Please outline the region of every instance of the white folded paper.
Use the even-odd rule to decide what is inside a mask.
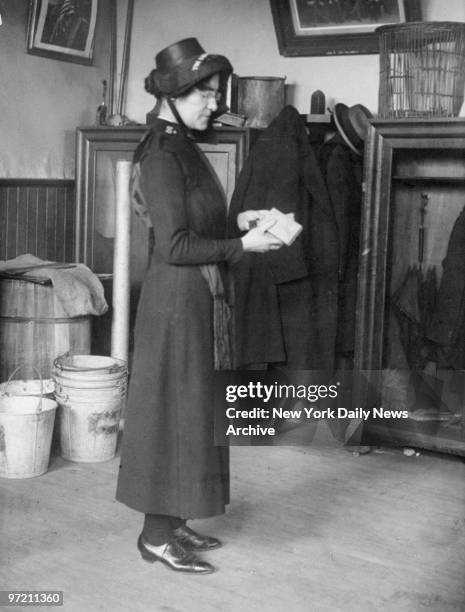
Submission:
[[[275,219],[275,223],[268,229],[266,231],[282,241],[285,245],[290,246],[302,231],[303,229],[302,225],[295,221],[294,213],[284,213],[273,207],[270,211],[271,217]],[[261,224],[269,221],[270,216],[268,216],[258,222],[258,227]]]

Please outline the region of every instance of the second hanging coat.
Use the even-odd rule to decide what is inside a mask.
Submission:
[[[244,367],[253,364],[281,364],[292,370],[333,370],[334,360],[338,309],[338,287],[341,265],[339,233],[335,215],[317,159],[308,139],[304,122],[295,108],[287,105],[263,132],[251,152],[238,179],[229,210],[229,236],[239,236],[236,220],[239,212],[250,209],[270,209],[274,207],[285,213],[294,213],[296,220],[303,225],[303,232],[291,246],[264,254],[246,254],[233,268],[235,287],[235,313],[237,352],[237,366]]]

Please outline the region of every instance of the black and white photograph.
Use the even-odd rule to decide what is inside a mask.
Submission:
[[[460,0],[61,0],[0,0],[0,73],[7,84],[0,98],[2,145],[0,165],[0,610],[37,609],[83,612],[465,612],[465,4]]]

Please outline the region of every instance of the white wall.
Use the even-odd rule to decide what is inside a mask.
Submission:
[[[279,55],[270,8],[268,0],[135,0],[134,24],[125,114],[131,119],[144,123],[146,113],[154,106],[154,99],[143,90],[143,80],[153,67],[155,53],[165,46],[183,37],[196,35],[208,51],[222,53],[229,57],[239,75],[286,76],[293,96],[287,100],[304,113],[308,112],[310,97],[315,88],[326,92],[328,106],[340,101],[348,104],[363,103],[375,113],[377,108],[378,76],[378,55],[286,58]],[[0,90],[1,141],[0,160],[0,176],[19,178],[73,178],[75,155],[74,148],[75,130],[78,125],[93,125],[101,94],[101,80],[109,77],[109,2],[117,2],[119,23],[118,39],[120,60],[123,41],[127,0],[100,0],[94,65],[86,66],[26,54],[26,23],[28,0],[0,0],[3,22],[0,26],[0,73],[3,81]],[[465,0],[421,0],[424,20],[465,21]]]
[[[146,114],[154,105],[154,99],[143,90],[143,79],[154,66],[154,54],[167,45],[186,36],[196,36],[208,52],[222,53],[230,59],[238,76],[260,75],[265,76],[286,76],[286,83],[291,86],[288,102],[295,105],[301,113],[308,113],[312,91],[319,89],[325,91],[327,105],[332,106],[336,101],[348,104],[362,103],[376,114],[378,104],[379,62],[378,54],[368,55],[284,58],[279,54],[270,7],[269,0],[136,0],[135,7],[126,113],[132,119],[144,123]],[[429,20],[465,21],[465,0],[422,0],[422,19]]]
[[[0,90],[1,144],[0,155],[0,177],[5,178],[74,178],[75,150],[75,128],[79,125],[90,125],[94,123],[97,106],[100,102],[102,89],[101,80],[108,77],[109,49],[108,18],[108,0],[100,0],[99,16],[93,66],[89,66],[26,54],[27,0],[2,0],[2,23],[0,27],[0,72],[2,83]]]

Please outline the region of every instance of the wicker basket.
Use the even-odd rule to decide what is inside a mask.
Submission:
[[[457,116],[463,103],[465,83],[465,23],[451,22],[413,22],[400,25],[382,26],[375,31],[379,34],[380,61],[379,115],[382,118],[396,118],[417,117],[424,118]]]

